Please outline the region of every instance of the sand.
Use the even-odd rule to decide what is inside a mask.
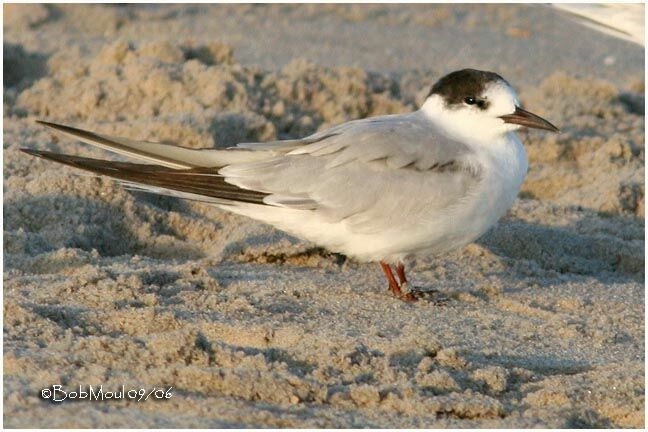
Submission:
[[[644,427],[644,48],[577,26],[548,8],[506,5],[142,6],[4,5],[4,425],[10,427]],[[21,146],[103,158],[107,153],[56,136],[33,122],[42,118],[104,133],[195,147],[226,147],[238,142],[298,137],[350,119],[415,110],[436,77],[461,66],[496,70],[516,86],[526,107],[560,126],[564,133],[522,132],[530,157],[530,170],[519,199],[506,217],[479,241],[449,255],[412,261],[411,278],[418,287],[438,290],[444,301],[407,304],[390,297],[379,266],[345,259],[256,222],[198,203],[125,191],[110,180],[94,178],[18,152]],[[54,384],[70,390],[81,385],[103,385],[103,390],[173,388],[169,400],[50,402],[40,398],[41,390]]]

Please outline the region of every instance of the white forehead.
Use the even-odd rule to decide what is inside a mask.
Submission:
[[[495,81],[486,85],[482,96],[489,101],[489,107],[488,109],[489,113],[497,114],[501,113],[503,115],[512,113],[519,104],[519,100],[515,91],[504,81]]]

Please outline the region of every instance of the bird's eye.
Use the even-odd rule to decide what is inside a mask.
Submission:
[[[465,103],[469,105],[473,105],[477,102],[475,98],[473,97],[466,97],[464,100]]]

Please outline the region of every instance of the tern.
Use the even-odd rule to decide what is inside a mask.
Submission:
[[[420,110],[405,114],[376,116],[344,123],[302,138],[258,143],[242,143],[227,149],[191,149],[178,146],[112,137],[44,121],[37,122],[76,139],[148,163],[132,163],[95,159],[22,148],[26,153],[116,179],[128,188],[210,203],[222,209],[264,222],[297,237],[363,262],[380,262],[393,295],[407,302],[422,297],[422,292],[409,287],[405,272],[405,260],[419,256],[442,254],[470,243],[486,232],[512,206],[528,169],[526,150],[514,131],[524,127],[560,131],[548,121],[523,109],[512,86],[497,73],[464,68],[444,76],[434,84]]]

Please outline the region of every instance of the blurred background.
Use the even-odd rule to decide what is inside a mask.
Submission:
[[[55,5],[5,6],[5,41],[22,45],[26,49],[49,54],[65,46],[69,49],[75,47],[89,53],[98,51],[105,43],[124,38],[143,43],[172,40],[178,43],[204,44],[217,40],[232,47],[239,62],[268,69],[279,69],[295,58],[302,57],[323,66],[348,66],[388,74],[417,70],[430,71],[435,76],[468,66],[497,71],[518,85],[534,85],[557,70],[567,70],[574,74],[605,78],[620,86],[643,67],[643,50],[641,46],[601,34],[576,22],[568,12],[545,5],[467,5],[271,5],[146,5],[78,6]],[[631,13],[642,22],[642,5],[629,5]],[[612,11],[604,10],[598,16],[610,15],[610,21],[614,18]],[[624,26],[616,20],[607,23]]]
[[[643,176],[633,175],[642,164],[609,178],[610,168],[593,153],[629,153],[629,163],[643,160],[644,50],[640,44],[594,30],[591,19],[576,18],[571,12],[544,5],[408,5],[5,5],[5,113],[86,124],[101,122],[105,131],[128,135],[136,127],[136,137],[180,142],[190,146],[228,146],[243,141],[298,137],[355,118],[416,109],[438,77],[466,66],[501,73],[519,92],[523,103],[562,128],[560,136],[530,134],[527,138],[533,168],[525,188],[526,195],[580,204],[599,210],[643,215]],[[601,26],[619,25],[620,20],[605,7],[589,7],[610,21]],[[635,18],[643,15],[643,5],[628,5]],[[614,143],[600,141],[601,135],[614,139]]]

